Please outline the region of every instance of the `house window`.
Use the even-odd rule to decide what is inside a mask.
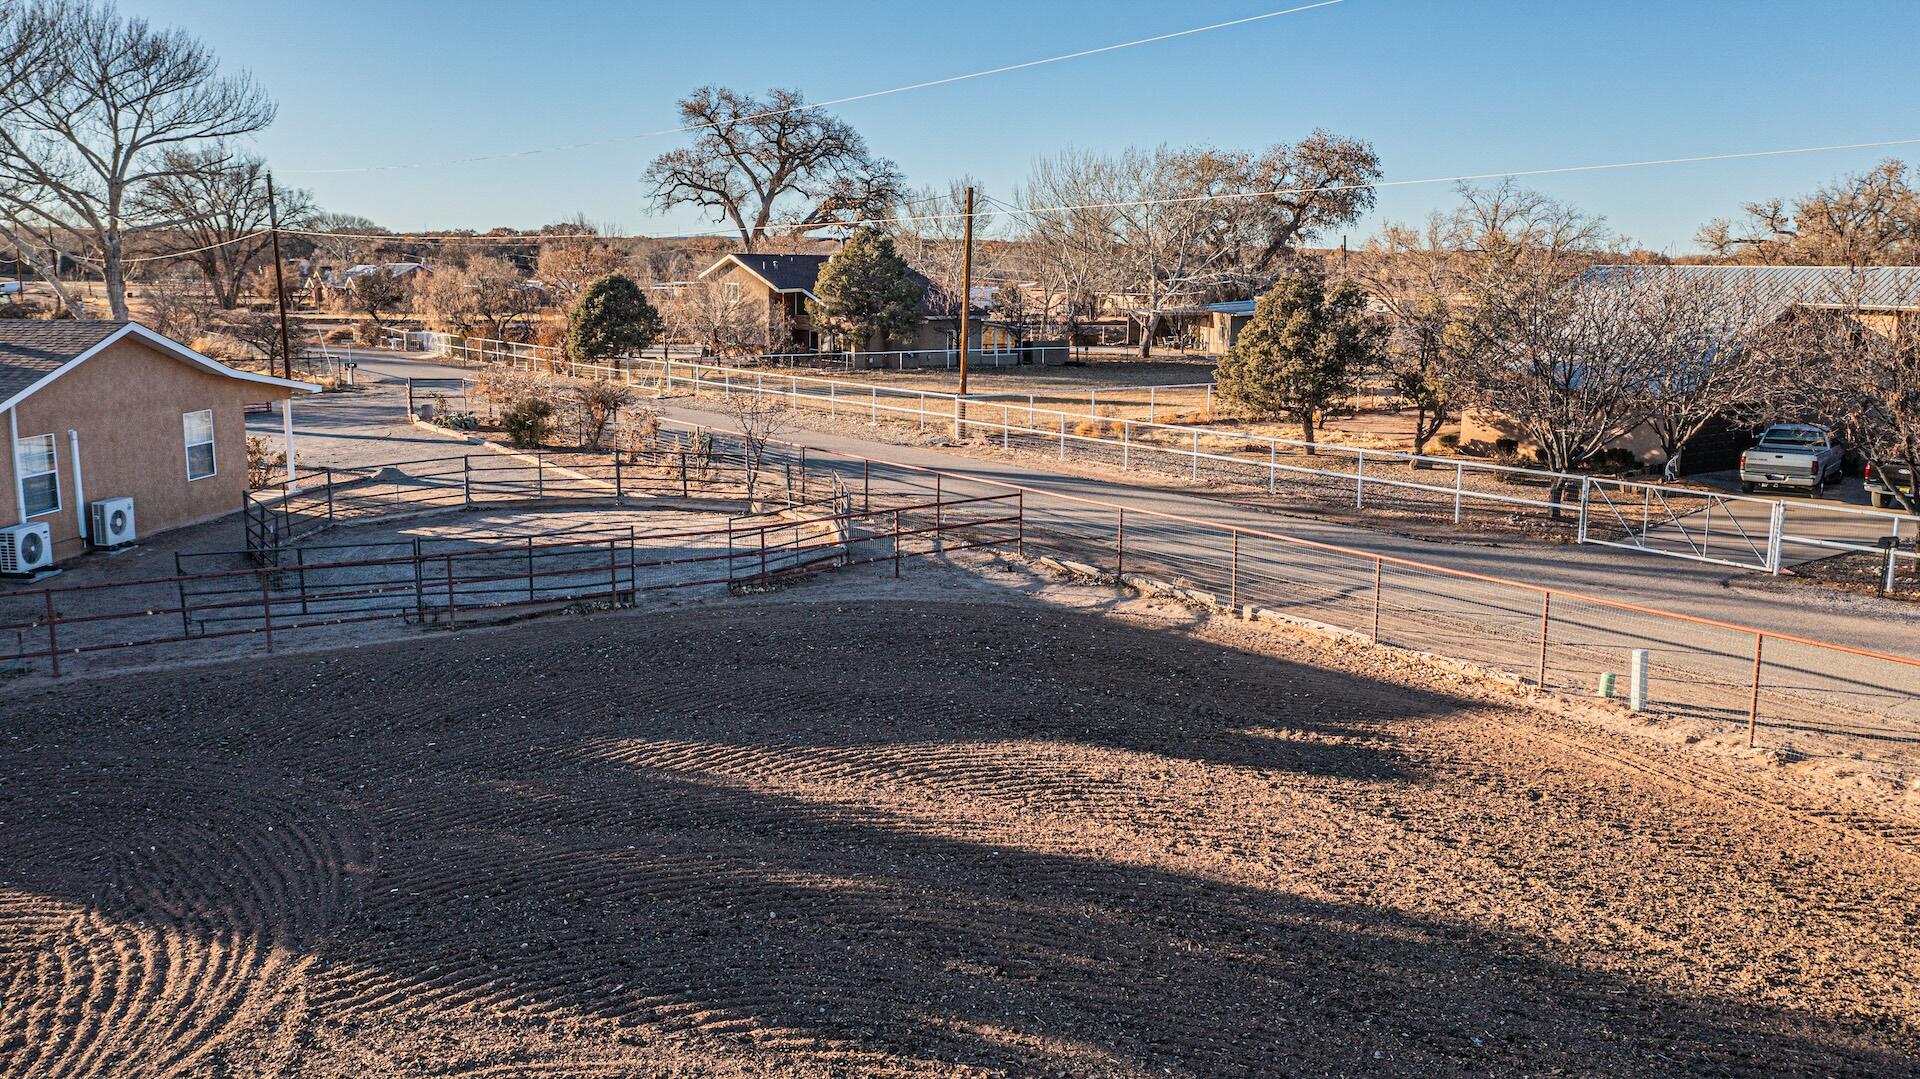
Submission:
[[[737,282],[730,281],[726,283],[726,300],[730,303],[738,302],[741,297],[741,285]]]
[[[211,409],[184,413],[183,418],[187,471],[189,481],[210,477],[216,474],[213,416]]]
[[[55,437],[51,434],[19,438],[16,442],[16,469],[27,518],[58,512],[60,505]]]

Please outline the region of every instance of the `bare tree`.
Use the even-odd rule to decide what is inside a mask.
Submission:
[[[464,267],[444,268],[435,273],[425,288],[423,302],[428,317],[443,331],[474,335],[489,339],[504,340],[545,303],[545,295],[511,264],[488,256],[470,258]]]
[[[1663,479],[1677,480],[1685,446],[1710,424],[1741,412],[1772,396],[1785,374],[1770,352],[1754,347],[1772,310],[1752,288],[1703,267],[1602,267],[1584,275],[1583,281],[1593,287],[1610,287],[1628,278],[1637,333],[1622,345],[1642,348],[1647,379],[1646,425],[1658,439],[1663,456]]]
[[[1761,346],[1784,368],[1767,405],[1773,413],[1817,417],[1834,427],[1853,451],[1863,456],[1878,475],[1892,475],[1889,463],[1903,466],[1920,477],[1920,322],[1906,312],[1920,305],[1920,289],[1882,290],[1870,296],[1863,275],[1855,273],[1834,280],[1823,300],[1798,308],[1774,327]],[[1920,513],[1920,502],[1890,483],[1895,503],[1911,513]]]
[[[1037,253],[1036,280],[1049,296],[1058,296],[1059,322],[1070,341],[1084,321],[1096,317],[1099,292],[1113,287],[1120,185],[1111,160],[1085,151],[1069,151],[1037,161],[1027,186],[1015,197],[1024,210],[1024,243]]]
[[[1561,474],[1582,468],[1610,443],[1636,427],[1647,418],[1650,375],[1636,320],[1638,301],[1630,280],[1619,287],[1577,287],[1564,274],[1524,261],[1487,264],[1472,282],[1472,311],[1460,324],[1450,380],[1451,391],[1465,406],[1482,410],[1509,424],[1537,448],[1542,466]],[[1549,492],[1557,518],[1567,485],[1565,479],[1555,479]]]
[[[1511,178],[1489,186],[1458,185],[1461,204],[1446,218],[1443,233],[1445,245],[1462,254],[1483,274],[1523,266],[1545,274],[1571,274],[1619,253],[1623,245],[1600,217],[1589,215],[1571,205],[1517,185]]]
[[[1890,158],[1868,172],[1846,176],[1789,201],[1778,197],[1746,205],[1743,221],[1713,220],[1699,230],[1697,242],[1720,257],[1741,263],[1858,266],[1911,264],[1920,254],[1920,191],[1916,191],[1902,162]]]
[[[405,306],[410,301],[410,289],[385,266],[351,277],[347,301],[351,310],[368,316],[373,328],[373,335],[376,340],[384,327],[383,316]]]
[[[746,495],[749,508],[753,505],[761,473],[765,469],[768,446],[788,429],[791,419],[789,407],[782,397],[750,392],[741,392],[723,397],[720,410],[732,420],[741,441]]]
[[[625,383],[603,380],[584,380],[574,386],[570,403],[583,448],[596,452],[600,450],[608,427],[632,401],[632,392]]]
[[[1115,223],[1116,275],[1146,304],[1140,344],[1141,357],[1151,356],[1152,343],[1166,308],[1192,305],[1202,301],[1234,274],[1242,247],[1237,232],[1245,207],[1227,196],[1243,191],[1242,159],[1206,150],[1175,152],[1163,148],[1152,153],[1126,152],[1114,164],[1123,199]]]
[[[994,249],[981,242],[996,220],[984,195],[970,176],[954,181],[944,193],[928,187],[903,204],[902,213],[891,231],[897,252],[930,284],[925,303],[926,313],[937,317],[953,317],[960,313],[964,255],[966,191],[969,186],[976,188],[973,228],[976,241],[973,253],[973,281],[982,283],[998,271]]]
[[[609,242],[598,238],[599,228],[581,218],[544,227],[542,234],[559,234],[564,238],[548,239],[540,245],[535,275],[556,306],[569,309],[589,283],[622,269],[627,260],[626,255]]]
[[[264,358],[266,370],[273,374],[290,367],[282,361],[281,328],[279,320],[273,312],[240,310],[225,314],[217,324],[217,328],[223,333],[239,341]],[[297,356],[307,345],[310,332],[306,323],[298,320],[290,320],[287,327],[288,342]]]
[[[766,306],[727,288],[726,282],[696,281],[665,294],[660,305],[670,339],[699,346],[709,354],[721,356],[743,356],[764,354],[786,339],[786,325],[770,314]]]
[[[167,172],[152,179],[139,194],[140,213],[149,218],[179,222],[167,233],[189,252],[182,258],[199,267],[221,309],[237,307],[252,269],[271,244],[267,231],[273,219],[268,203],[265,161],[255,156],[236,154],[223,147],[212,146],[194,150],[178,150],[167,155]],[[314,208],[309,194],[301,189],[281,188],[275,192],[277,218],[282,227],[305,228]]]
[[[175,153],[258,131],[272,121],[276,108],[249,78],[221,75],[209,49],[180,30],[154,30],[143,19],[123,17],[109,5],[53,5],[43,1],[32,5],[47,21],[52,46],[34,69],[0,73],[0,215],[38,246],[57,250],[102,273],[112,318],[127,319],[125,247],[130,236],[182,223],[143,212],[140,199],[146,186],[197,159]]]
[[[382,261],[385,255],[399,253],[390,241],[379,238],[388,231],[366,217],[341,212],[322,211],[312,213],[307,220],[303,238],[312,244],[316,261],[342,270],[355,265]]]
[[[665,153],[652,161],[644,176],[659,209],[694,206],[734,225],[746,250],[753,251],[774,231],[796,236],[886,217],[903,195],[903,180],[894,162],[871,155],[863,138],[848,124],[817,107],[808,107],[798,90],[775,89],[760,99],[723,87],[703,86],[678,103],[682,121],[698,132],[694,145]]]
[[[206,285],[193,271],[183,267],[159,274],[147,287],[145,298],[149,326],[158,333],[178,341],[190,343],[208,327],[215,305]]]
[[[1446,241],[1446,222],[1436,213],[1423,230],[1390,223],[1351,260],[1354,277],[1386,312],[1392,328],[1386,347],[1386,373],[1400,399],[1416,411],[1412,445],[1414,454],[1424,453],[1426,444],[1451,420],[1455,407],[1444,376],[1449,364],[1451,331],[1462,314],[1462,291],[1465,286],[1463,259]]]

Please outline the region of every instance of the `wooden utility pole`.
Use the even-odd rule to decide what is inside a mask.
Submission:
[[[282,349],[282,377],[291,380],[291,357],[287,307],[277,221],[277,207],[272,178],[270,172],[266,174],[266,185],[269,202],[270,234],[279,319],[279,332]]]
[[[968,392],[971,290],[971,269],[973,242],[974,187],[968,186],[965,192],[963,258],[962,265],[962,285],[960,299],[959,334],[959,393],[963,398]]]

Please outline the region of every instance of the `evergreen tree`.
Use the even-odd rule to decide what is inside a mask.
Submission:
[[[1256,419],[1284,416],[1299,421],[1305,441],[1313,442],[1317,422],[1359,392],[1361,376],[1380,361],[1387,327],[1366,309],[1366,295],[1350,280],[1331,285],[1319,271],[1308,268],[1286,275],[1258,301],[1254,313],[1216,370],[1216,383],[1223,398]]]
[[[637,353],[648,347],[662,331],[662,317],[635,282],[622,274],[609,274],[594,281],[585,288],[569,313],[565,347],[567,357],[577,362],[596,362],[622,355]]]
[[[822,268],[814,290],[819,302],[809,301],[809,310],[816,324],[837,334],[853,345],[853,351],[863,350],[876,335],[883,349],[891,338],[908,335],[920,319],[926,284],[896,251],[890,238],[872,227],[858,228]]]

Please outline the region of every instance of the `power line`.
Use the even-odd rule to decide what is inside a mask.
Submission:
[[[1010,213],[1027,216],[1092,209],[1124,209],[1148,206],[1441,184],[1604,171],[1916,145],[1920,137],[1853,143],[1724,153],[1520,170],[1497,171],[1411,179],[1232,192],[1211,192],[1187,196],[1068,204],[1040,207],[1016,207],[997,199],[988,199]],[[377,233],[335,233],[287,229],[289,234],[357,239],[455,243],[534,244],[563,239],[616,239],[592,234],[500,237]],[[932,214],[867,218],[833,223],[832,228],[958,220],[967,216],[959,211]],[[717,228],[713,230],[654,237],[658,239],[687,239],[734,236],[737,228]],[[779,222],[768,225],[769,230],[795,229],[801,222]]]
[[[741,123],[809,109],[829,107],[978,79],[1250,24],[1342,3],[1346,0],[1319,0],[1313,3],[1270,12],[999,67],[731,118],[728,123]],[[641,133],[516,151],[432,161],[371,166],[280,170],[286,174],[319,175],[405,170],[447,165],[460,165],[602,146],[690,132],[718,126],[718,122],[705,122]]]

